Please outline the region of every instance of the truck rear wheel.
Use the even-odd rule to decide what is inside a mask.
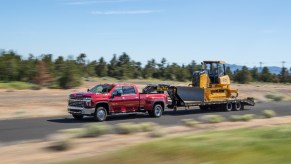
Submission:
[[[75,118],[73,119],[80,120],[83,118],[83,115],[77,115],[73,114],[72,116]]]
[[[105,108],[103,107],[98,107],[95,111],[94,119],[97,121],[98,121],[102,122],[106,120],[107,116],[107,112]]]
[[[163,107],[159,104],[155,104],[152,110],[150,112],[149,110],[149,115],[152,117],[161,117],[161,116],[163,112]]]

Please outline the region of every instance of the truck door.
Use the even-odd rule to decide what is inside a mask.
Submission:
[[[124,105],[126,109],[126,112],[133,112],[138,110],[139,104],[139,95],[136,91],[134,86],[123,86],[122,89],[123,89],[123,93],[122,98],[123,96]]]
[[[122,111],[122,109],[125,110],[125,107],[123,101],[124,98],[122,97],[123,91],[122,92],[122,87],[117,87],[113,90],[112,95],[112,96],[109,101],[110,108],[110,112],[117,113],[123,112]]]

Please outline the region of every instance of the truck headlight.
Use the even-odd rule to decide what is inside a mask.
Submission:
[[[86,106],[91,106],[91,101],[86,101]]]
[[[92,98],[83,98],[82,100],[84,101],[86,106],[91,106],[92,105],[91,101],[92,103]]]

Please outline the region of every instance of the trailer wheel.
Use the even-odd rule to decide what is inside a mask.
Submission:
[[[107,116],[107,112],[105,108],[103,107],[98,107],[95,111],[94,119],[97,121],[98,121],[102,122],[106,120]]]
[[[75,118],[73,119],[80,120],[83,118],[83,115],[77,115],[73,114],[72,116]]]
[[[241,110],[242,106],[240,101],[238,101],[233,104],[233,109],[237,111]]]
[[[152,117],[161,117],[161,116],[163,112],[163,107],[159,104],[155,104],[152,110],[150,112],[149,110],[149,115]]]
[[[232,103],[229,102],[225,104],[225,110],[229,112],[232,110]]]

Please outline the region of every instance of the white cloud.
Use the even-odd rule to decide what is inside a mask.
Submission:
[[[130,11],[93,11],[92,14],[95,15],[131,15],[146,14],[150,14],[154,13],[163,12],[160,10],[134,10]]]

